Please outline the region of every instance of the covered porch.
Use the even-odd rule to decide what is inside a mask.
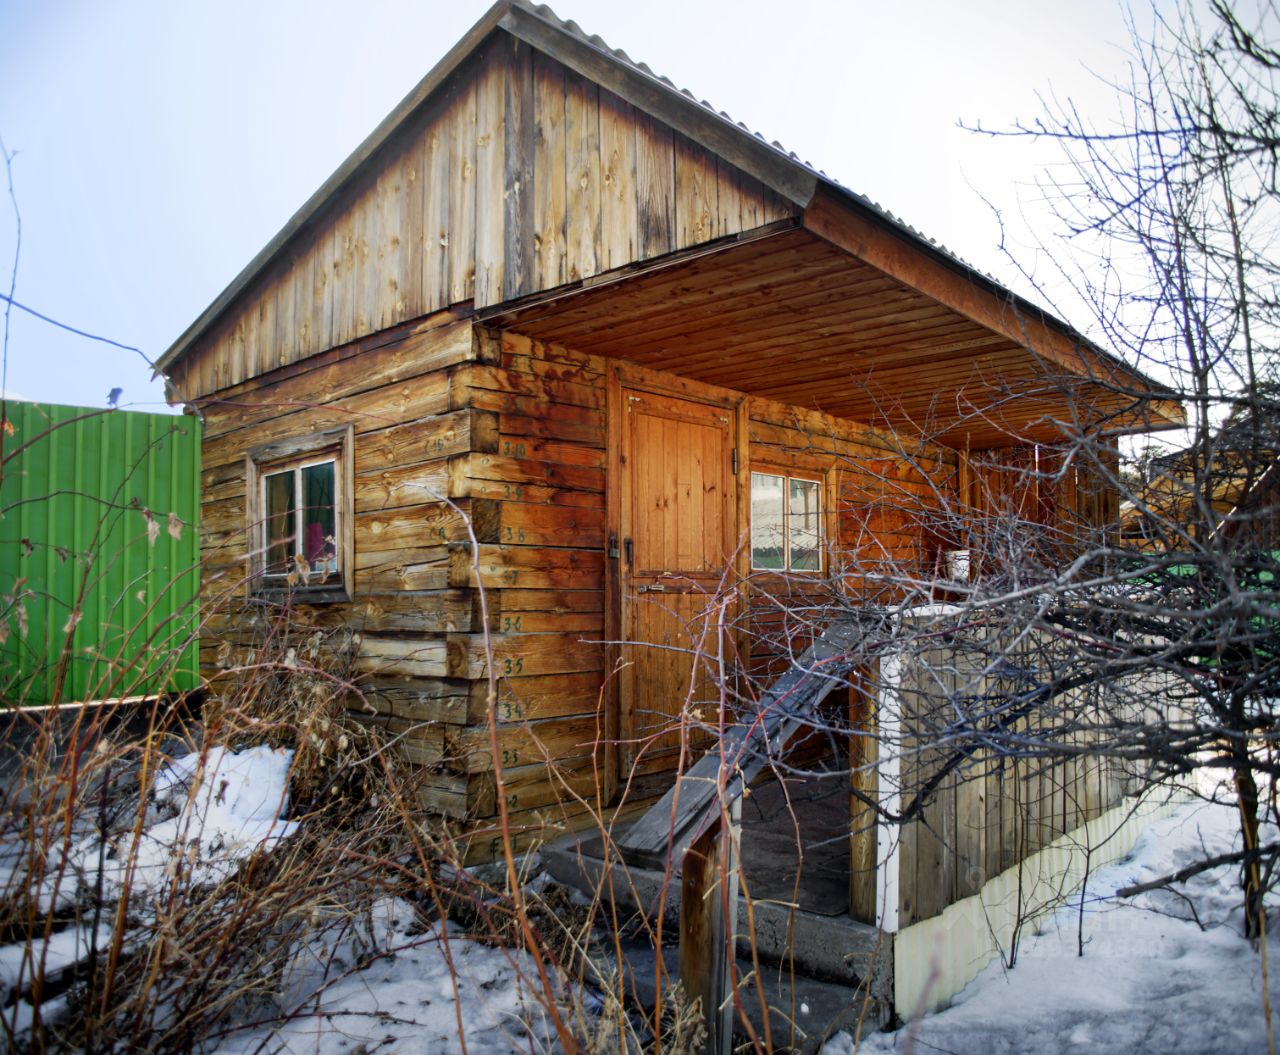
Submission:
[[[489,324],[576,349],[867,425],[915,434],[960,451],[1062,441],[1065,435],[1172,427],[1183,420],[1182,411],[1155,383],[1124,365],[1036,306],[1016,296],[866,202],[856,210],[846,195],[822,186],[800,216],[564,286],[480,313]]]
[[[872,460],[879,482],[929,464],[916,488],[952,515],[980,501],[979,452],[1008,452],[1082,442],[1108,446],[1118,433],[1176,425],[1181,411],[1152,384],[1056,321],[881,217],[821,188],[802,216],[503,306],[483,319],[491,327],[615,364],[609,407],[606,639],[619,643],[610,666],[626,669],[611,688],[612,740],[619,746],[608,789],[668,794],[612,848],[575,841],[552,854],[563,877],[618,872],[617,889],[638,889],[636,875],[652,876],[652,896],[674,906],[686,857],[707,830],[694,821],[681,833],[677,815],[709,817],[725,804],[726,777],[714,737],[694,738],[687,772],[653,750],[659,724],[669,737],[715,696],[715,687],[693,669],[694,659],[646,669],[643,649],[700,654],[693,626],[720,584],[732,578],[748,611],[764,593],[776,609],[782,594],[752,558],[752,470],[821,482],[831,558],[821,571],[828,580],[855,578],[838,560],[865,534],[922,581],[938,574],[938,540],[867,509],[892,505],[889,491],[867,497],[848,470]],[[795,722],[769,749],[759,744],[734,759],[728,782],[741,813],[741,881],[758,938],[762,920],[776,914],[794,952],[799,919],[813,933],[811,970],[860,982],[885,999],[881,968],[892,960],[874,925],[898,909],[898,889],[885,890],[875,817],[864,802],[879,793],[866,751],[876,710],[841,671],[842,686],[813,689],[811,704],[836,698],[847,736],[801,773],[753,784],[753,778],[796,732]],[[636,479],[662,478],[675,463],[646,461],[656,443],[677,447],[691,435],[703,451],[692,492],[715,493],[691,518],[706,544],[665,565],[651,561],[645,525],[680,503],[659,481],[642,494]],[[814,669],[803,639],[777,627],[762,656],[763,635],[738,646],[763,693],[757,714],[768,714],[769,687]],[[797,607],[811,605],[817,582],[798,574],[789,585]],[[632,418],[643,414],[675,424],[636,431]],[[710,477],[704,470],[732,451],[732,468]],[[821,966],[829,944],[846,966]],[[1097,501],[1085,514],[1101,523],[1108,507]],[[680,783],[690,792],[677,808],[671,799]],[[1070,491],[1073,504],[1088,490],[1083,482]]]

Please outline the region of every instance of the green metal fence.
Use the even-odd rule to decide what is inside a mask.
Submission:
[[[198,672],[195,638],[199,543],[197,527],[200,468],[200,424],[195,418],[9,401],[5,404],[0,441],[0,702],[8,706],[104,699],[193,688]]]

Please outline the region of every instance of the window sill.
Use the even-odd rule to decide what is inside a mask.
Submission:
[[[312,604],[346,603],[351,601],[351,597],[345,586],[330,584],[317,585],[281,586],[259,586],[252,591],[254,599],[275,603]]]

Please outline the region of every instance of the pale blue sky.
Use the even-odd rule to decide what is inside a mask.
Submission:
[[[56,318],[159,356],[345,157],[488,8],[481,0],[153,2],[149,0],[0,0],[0,135],[11,152],[24,228],[15,298]],[[995,247],[998,228],[977,192],[1016,214],[1018,185],[1029,183],[1041,163],[1024,144],[997,143],[956,128],[958,119],[999,127],[1040,112],[1036,92],[1070,95],[1088,109],[1115,108],[1093,73],[1114,77],[1123,67],[1127,30],[1114,0],[1000,0],[881,2],[702,0],[559,0],[554,10],[805,158],[1003,280],[1013,279]],[[10,340],[7,388],[28,398],[103,406],[110,388],[122,387],[124,405],[155,409],[163,394],[138,356],[73,338],[15,312]],[[0,201],[0,281],[7,292],[15,229],[8,201]]]

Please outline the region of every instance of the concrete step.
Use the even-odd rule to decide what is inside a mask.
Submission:
[[[865,1017],[871,1029],[887,1022],[892,1012],[892,936],[850,918],[815,914],[776,900],[749,900],[743,896],[739,902],[737,951],[749,974],[752,945],[760,961],[772,966],[771,974],[784,979],[795,973],[798,980],[783,992],[775,986],[770,1005],[790,1009],[797,994],[800,1002],[835,1015],[836,1005],[853,1012],[855,1020],[863,1010],[863,997],[869,990],[871,1002]],[[589,896],[612,902],[624,921],[663,919],[664,939],[678,940],[680,884],[678,875],[624,863],[615,852],[609,854],[607,867],[600,834],[568,836],[542,849],[543,867],[559,881]],[[656,954],[649,948],[650,991]],[[674,949],[664,949],[663,956],[674,955]],[[803,981],[804,993],[794,987]],[[806,993],[824,994],[808,999]]]
[[[736,963],[738,983],[737,993],[740,1012],[745,1014],[757,1038],[763,1041],[766,1035],[763,1019],[768,1008],[770,1051],[817,1053],[828,1038],[841,1029],[854,1034],[861,1027],[863,1036],[879,1028],[877,1001],[867,999],[864,990],[845,984],[816,980],[801,973],[763,964],[757,977],[750,959],[739,957]],[[636,1004],[651,1012],[656,1001],[656,979],[662,978],[664,987],[670,985],[678,973],[678,949],[663,948],[661,969],[653,946],[645,941],[627,937],[621,941],[625,990]],[[746,1030],[736,1017],[736,1031],[745,1038]]]

